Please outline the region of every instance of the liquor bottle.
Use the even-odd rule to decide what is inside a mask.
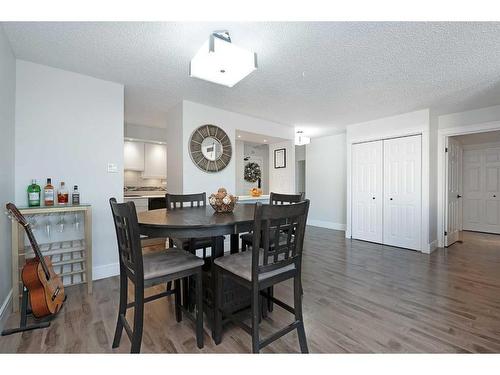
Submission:
[[[45,187],[44,188],[44,202],[45,206],[53,206],[54,204],[54,199],[55,197],[53,184],[52,186],[51,182],[51,178],[47,178],[47,183]]]
[[[28,194],[28,203],[29,207],[33,207],[40,206],[41,196],[41,189],[39,185],[38,186],[35,179],[32,179],[32,184],[28,186],[27,192]]]
[[[66,188],[65,183],[61,181],[60,186],[59,190],[58,188],[57,196],[58,204],[68,204],[69,200],[69,193],[67,189]]]
[[[79,205],[80,203],[80,194],[78,190],[78,186],[76,185],[74,185],[74,189],[72,193],[72,204],[75,205]]]

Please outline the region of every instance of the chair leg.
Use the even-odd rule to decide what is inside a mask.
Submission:
[[[188,296],[189,296],[188,289],[188,277],[186,277],[182,279],[182,295],[183,307],[187,310],[189,309],[189,305]]]
[[[132,336],[131,353],[140,353],[141,345],[142,341],[143,325],[144,301],[144,287],[141,282],[135,285],[134,308],[134,323]]]
[[[261,315],[259,305],[259,291],[257,287],[253,285],[252,290],[252,328],[252,349],[253,353],[259,353],[259,323]]]
[[[120,296],[118,316],[117,321],[114,338],[112,345],[112,348],[116,348],[119,346],[123,330],[123,323],[121,317],[125,318],[127,305],[128,287],[128,280],[124,270],[120,270]]]
[[[181,323],[182,319],[181,298],[181,281],[182,280],[178,279],[174,281],[174,287],[175,311],[176,321]]]
[[[170,282],[167,282],[166,289],[168,291],[170,291],[172,288],[172,281],[168,281]]]
[[[222,337],[222,321],[223,317],[222,310],[223,281],[223,275],[221,269],[215,265],[213,265],[216,269],[215,276],[216,280],[214,291],[214,304],[213,331],[213,339],[216,345],[220,344]]]
[[[270,299],[268,299],[267,302],[267,307],[269,312],[271,312],[273,311],[273,307],[274,305],[272,300]],[[272,298],[274,295],[274,287],[272,286],[268,288],[267,292]]]
[[[201,266],[196,275],[196,308],[195,306],[196,314],[196,333],[197,345],[199,349],[202,349],[204,345],[203,340],[204,340],[203,323],[203,305],[202,282],[202,273]]]
[[[303,319],[302,308],[302,291],[300,279],[297,275],[294,279],[294,300],[295,320],[300,322],[297,329],[300,348],[302,353],[308,353],[308,347],[305,332]]]

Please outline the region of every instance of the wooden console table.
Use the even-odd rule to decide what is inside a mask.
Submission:
[[[80,205],[63,205],[32,207],[18,207],[20,212],[24,215],[30,224],[43,255],[50,257],[56,273],[60,275],[65,286],[87,283],[87,293],[92,294],[92,218],[90,205],[82,204]],[[13,312],[18,312],[22,292],[21,271],[26,259],[34,257],[34,253],[25,238],[25,234],[21,225],[13,217],[12,222],[12,306]]]

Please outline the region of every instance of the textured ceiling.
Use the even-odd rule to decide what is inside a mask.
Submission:
[[[198,102],[290,125],[305,127],[309,136],[337,132],[349,124],[429,107],[440,114],[500,104],[500,23],[394,23],[388,22],[238,23],[21,23],[3,23],[16,57],[125,84],[125,122],[144,125],[164,127],[167,110],[183,99]],[[189,61],[212,31],[228,28],[234,43],[258,53],[259,69],[232,89],[188,77]]]

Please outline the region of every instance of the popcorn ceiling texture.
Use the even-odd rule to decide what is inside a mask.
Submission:
[[[17,58],[23,59],[125,84],[125,122],[160,127],[166,127],[166,113],[176,104],[185,99],[289,125],[302,125],[312,136],[339,132],[349,124],[426,108],[441,114],[498,104],[500,68],[500,23],[395,23],[391,22],[230,23],[12,23],[3,24]],[[258,53],[258,70],[231,89],[188,77],[189,62],[213,30],[226,28],[230,31],[233,43]]]

